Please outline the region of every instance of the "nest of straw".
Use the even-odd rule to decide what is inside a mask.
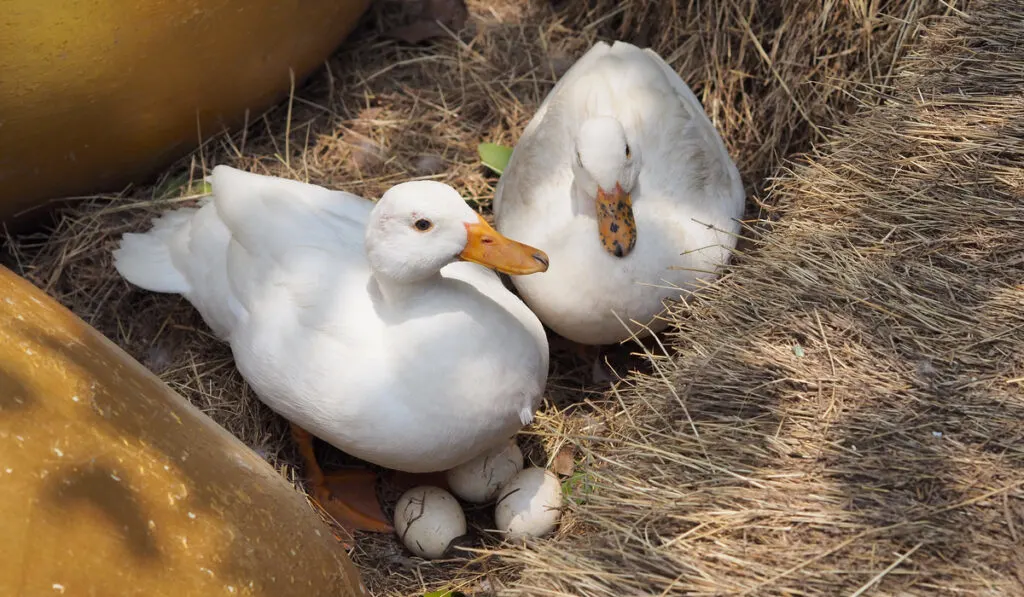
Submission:
[[[489,511],[470,513],[479,540],[471,557],[429,563],[410,558],[392,537],[361,537],[352,555],[376,595],[412,595],[449,586],[469,592],[612,596],[643,594],[835,594],[877,589],[889,594],[1010,594],[1022,569],[1012,549],[1024,531],[1021,374],[1024,340],[1019,239],[1021,184],[1020,6],[913,0],[871,2],[642,0],[541,3],[477,0],[464,29],[421,44],[402,43],[387,35],[412,19],[408,1],[378,1],[359,30],[306,86],[238,134],[216,137],[153,184],[64,206],[46,233],[7,238],[5,262],[76,312],[294,480],[296,459],[284,422],[260,404],[233,367],[230,351],[212,338],[193,309],[179,297],[146,293],[125,284],[111,266],[110,252],[123,232],[143,230],[160,210],[192,202],[202,175],[218,162],[376,197],[397,181],[430,177],[453,185],[486,214],[497,178],[479,165],[475,146],[482,141],[512,144],[559,75],[597,39],[621,39],[656,49],[688,80],[722,134],[751,191],[749,245],[725,278],[672,316],[677,325],[663,338],[671,357],[645,355],[613,389],[588,383],[589,365],[555,349],[545,409],[525,435],[533,464],[568,463],[569,508],[557,536],[522,547],[503,546],[487,531]],[[798,166],[791,161],[814,147],[817,151]]]
[[[1018,595],[1024,593],[1024,448],[1024,242],[1024,48],[1021,44],[1024,4],[992,1],[929,29],[912,54],[898,63],[885,96],[850,119],[805,163],[772,182],[767,199],[777,220],[723,281],[676,315],[675,359],[658,362],[657,376],[633,376],[607,431],[585,450],[605,465],[589,472],[596,490],[577,511],[581,534],[506,555],[525,567],[519,590],[526,594],[851,595]]]

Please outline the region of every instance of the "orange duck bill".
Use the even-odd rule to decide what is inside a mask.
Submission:
[[[503,236],[491,227],[482,217],[478,215],[478,222],[466,224],[467,236],[467,246],[458,256],[463,260],[472,262],[492,268],[509,275],[525,275],[547,271],[549,263],[547,255],[538,249]]]
[[[597,194],[596,205],[599,233],[602,246],[609,253],[617,257],[626,257],[632,250],[637,240],[637,229],[633,213],[630,195],[623,190],[620,184],[616,183],[614,191],[609,193],[599,188]]]

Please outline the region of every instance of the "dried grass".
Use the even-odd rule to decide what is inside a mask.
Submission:
[[[772,182],[768,199],[778,220],[723,281],[676,316],[675,359],[657,361],[658,375],[632,377],[619,410],[606,416],[608,430],[584,447],[584,455],[602,464],[587,471],[597,490],[574,512],[581,527],[570,537],[502,555],[524,567],[516,592],[532,595],[1024,595],[1024,443],[1024,240],[1024,37],[1024,3],[992,1],[931,29],[912,55],[900,62],[884,104],[862,110],[811,158]]]
[[[1024,531],[1019,495],[1020,379],[1020,253],[1012,254],[1012,229],[1021,222],[1009,189],[1020,187],[1019,96],[1006,85],[1009,25],[984,34],[979,23],[940,25],[913,58],[899,60],[923,24],[963,5],[921,0],[879,2],[602,0],[553,8],[520,0],[474,1],[467,30],[421,46],[405,46],[382,35],[406,21],[405,2],[380,1],[359,31],[290,102],[259,118],[242,134],[218,137],[151,186],[78,202],[59,211],[51,233],[8,238],[8,264],[81,315],[295,481],[294,456],[283,422],[259,403],[236,373],[228,349],[214,341],[183,299],[140,292],[117,278],[108,255],[122,232],[142,229],[159,210],[195,199],[190,183],[217,162],[375,196],[398,181],[425,176],[451,183],[486,214],[496,178],[478,165],[475,147],[480,140],[512,144],[557,76],[599,36],[653,46],[690,82],[736,157],[752,194],[759,196],[785,161],[819,143],[820,155],[774,182],[766,203],[751,204],[756,246],[707,297],[678,312],[672,359],[649,356],[645,369],[608,392],[586,383],[587,366],[556,348],[546,410],[532,429],[529,456],[540,465],[563,448],[575,449],[577,472],[569,481],[574,505],[556,537],[528,548],[484,552],[472,561],[426,563],[410,559],[390,537],[362,537],[353,556],[375,594],[408,595],[452,585],[480,593],[506,588],[528,594],[832,594],[855,591],[881,573],[882,590],[939,593],[944,585],[981,592],[985,586],[1010,587],[1009,541]],[[487,549],[495,547],[485,508],[470,517]],[[882,92],[893,97],[831,134],[854,109],[879,103]]]

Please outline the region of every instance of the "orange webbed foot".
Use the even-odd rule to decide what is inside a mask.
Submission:
[[[313,447],[313,436],[299,426],[291,424],[292,434],[303,460],[312,496],[319,506],[350,534],[356,531],[383,532],[393,532],[393,527],[384,515],[376,495],[376,483],[377,475],[370,470],[358,468],[343,469],[329,474],[324,473],[316,460]]]
[[[320,506],[348,531],[364,531],[384,533],[394,532],[393,527],[384,515],[376,494],[376,485],[377,475],[368,469],[342,469],[323,475],[322,482],[311,487],[313,496]]]

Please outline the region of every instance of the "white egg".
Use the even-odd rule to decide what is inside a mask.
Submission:
[[[465,534],[467,529],[465,516],[456,498],[443,489],[430,486],[419,486],[406,491],[400,498],[396,506],[394,519],[396,532],[408,549],[417,555],[429,559],[441,558],[453,540]]]
[[[506,483],[501,489],[495,509],[495,520],[497,528],[508,538],[533,537],[541,537],[552,531],[555,527],[561,514],[562,502],[562,489],[558,478],[552,473],[543,468],[531,467],[523,470]]]
[[[454,494],[470,503],[482,503],[495,499],[502,485],[523,469],[523,454],[514,439],[448,471],[446,477],[448,484]]]

